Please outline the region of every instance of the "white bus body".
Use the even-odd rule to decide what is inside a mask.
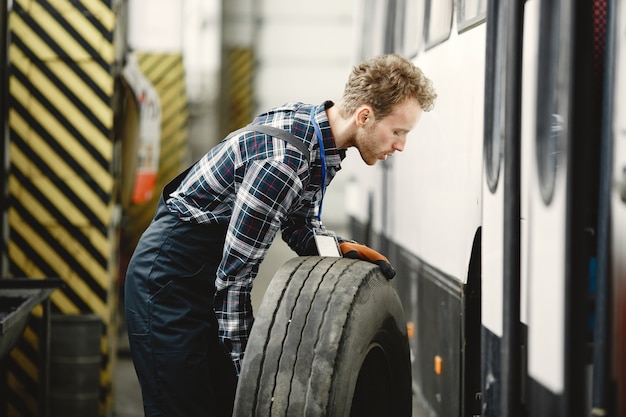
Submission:
[[[425,114],[408,139],[406,149],[369,171],[349,162],[348,211],[353,236],[387,254],[399,271],[396,279],[409,323],[414,392],[429,414],[438,416],[507,415],[583,416],[593,412],[624,413],[624,324],[626,220],[626,141],[625,82],[626,6],[617,1],[528,0],[524,2],[473,0],[361,0],[360,59],[391,51],[409,57],[432,80],[439,95],[434,110]]]

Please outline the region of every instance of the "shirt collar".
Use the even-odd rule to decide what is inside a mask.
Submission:
[[[315,115],[315,119],[318,123],[321,132],[325,150],[325,154],[327,167],[333,166],[339,168],[342,160],[345,158],[345,150],[341,150],[337,149],[330,125],[327,115],[326,110],[334,105],[334,102],[328,100],[316,107]]]

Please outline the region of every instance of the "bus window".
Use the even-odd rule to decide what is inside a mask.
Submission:
[[[428,0],[426,10],[426,45],[428,49],[448,39],[451,31],[454,0]]]
[[[404,5],[404,18],[403,43],[402,54],[407,57],[410,58],[416,57],[422,45],[424,28],[424,16],[425,0],[405,0]]]
[[[485,21],[486,17],[486,10],[487,0],[457,0],[457,24],[459,33],[463,32],[472,28]]]

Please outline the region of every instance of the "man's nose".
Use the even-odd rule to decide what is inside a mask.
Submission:
[[[404,150],[405,142],[406,141],[403,140],[394,142],[392,148],[395,152],[396,151],[402,152]]]

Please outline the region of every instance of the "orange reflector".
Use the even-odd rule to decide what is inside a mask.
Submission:
[[[157,171],[146,171],[144,172],[137,172],[135,179],[135,183],[133,192],[132,197],[132,202],[136,204],[148,202],[152,198],[153,192],[155,188],[157,179]]]
[[[407,322],[407,335],[409,339],[412,339],[414,336],[414,326],[413,322]]]
[[[439,355],[436,355],[434,358],[434,371],[437,375],[441,375],[442,373],[443,360],[442,359]]]

